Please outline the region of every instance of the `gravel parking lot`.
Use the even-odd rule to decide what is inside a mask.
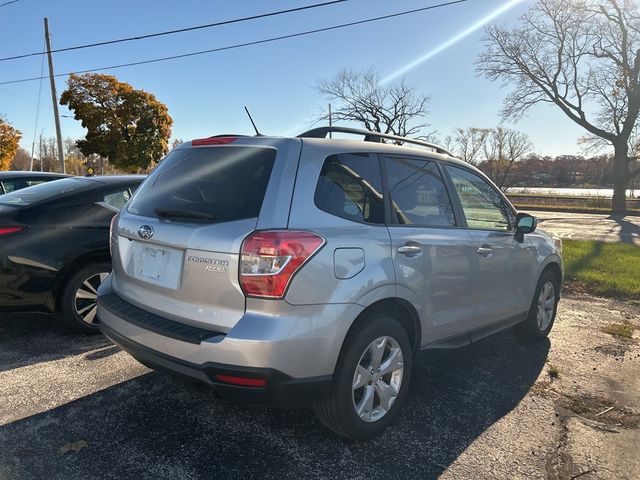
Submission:
[[[640,479],[640,458],[636,449],[640,442],[640,331],[634,329],[631,340],[602,332],[609,324],[627,324],[640,328],[640,306],[578,295],[563,299],[550,341],[524,345],[508,331],[460,350],[422,352],[415,369],[409,399],[398,423],[380,437],[367,443],[348,443],[328,433],[307,407],[282,409],[224,404],[204,388],[190,388],[161,374],[151,372],[99,336],[89,337],[62,334],[48,316],[19,314],[0,316],[0,479],[65,478],[382,478],[509,479],[513,478],[590,479]]]

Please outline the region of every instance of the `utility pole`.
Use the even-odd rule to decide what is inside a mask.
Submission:
[[[43,151],[42,134],[42,130],[39,137],[39,148],[40,166],[40,170],[42,173],[43,169]]]
[[[60,168],[62,173],[65,173],[65,167],[63,150],[61,132],[59,113],[53,66],[51,50],[51,45],[48,20],[45,16],[44,21],[45,35],[49,72],[52,99],[56,131],[58,151],[58,155],[60,163]]]
[[[331,103],[328,104],[329,127],[332,127],[332,114]],[[329,134],[329,138],[332,138],[332,133],[330,130]]]

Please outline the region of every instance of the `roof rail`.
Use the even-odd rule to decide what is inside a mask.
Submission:
[[[382,139],[392,140],[396,142],[408,143],[430,148],[437,153],[453,156],[448,150],[435,144],[419,140],[362,129],[343,127],[332,126],[328,127],[318,127],[304,132],[298,135],[299,138],[326,138],[328,133],[344,133],[361,135],[365,136],[364,141],[368,141],[378,143],[382,143]]]

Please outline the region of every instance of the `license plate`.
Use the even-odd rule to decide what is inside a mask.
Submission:
[[[163,265],[167,252],[163,250],[158,249],[146,248],[142,255],[141,268],[141,276],[156,280],[160,278],[160,271]]]
[[[181,275],[182,259],[182,251],[163,247],[151,246],[136,242],[134,245],[134,276],[146,282],[152,283],[167,288],[176,289],[179,285]]]

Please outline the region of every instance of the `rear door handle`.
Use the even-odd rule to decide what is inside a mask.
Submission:
[[[493,253],[493,249],[491,247],[487,247],[483,246],[478,248],[477,251],[478,254],[484,257],[486,257],[492,254]]]
[[[403,254],[408,255],[417,254],[422,252],[422,247],[418,245],[414,245],[408,244],[397,248],[397,252]]]

